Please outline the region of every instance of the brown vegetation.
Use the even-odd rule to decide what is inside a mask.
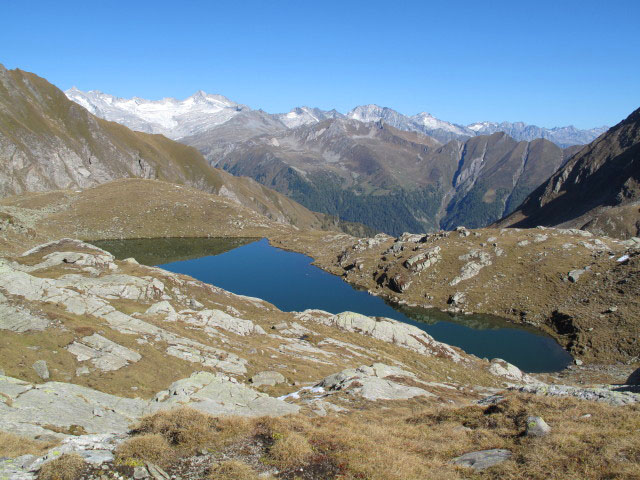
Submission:
[[[256,480],[259,478],[252,468],[248,465],[240,461],[234,460],[221,462],[213,466],[210,470],[210,478],[213,480]]]
[[[146,431],[158,429],[175,438],[182,438],[192,431],[199,440],[189,443],[190,450],[211,446],[211,439],[225,438],[220,450],[212,453],[214,463],[210,470],[225,478],[237,471],[240,478],[248,478],[276,467],[281,478],[327,479],[325,478],[388,480],[463,478],[593,479],[610,478],[640,479],[640,406],[618,407],[566,398],[541,397],[511,393],[503,402],[493,406],[435,406],[416,401],[396,403],[381,411],[379,406],[336,416],[313,418],[297,415],[280,418],[245,419],[215,418],[182,410],[157,414],[142,421]],[[514,453],[512,459],[482,472],[452,466],[452,458],[472,451],[502,447]],[[525,420],[528,415],[541,415],[552,428],[551,435],[541,438],[524,437]],[[261,452],[260,462],[254,462],[249,446]],[[195,427],[192,421],[196,420],[207,428]],[[179,443],[171,447],[185,454]],[[226,462],[229,458],[238,461],[232,465]]]
[[[32,455],[41,455],[51,448],[56,445],[57,442],[47,441],[39,441],[6,432],[0,431],[0,457],[14,458],[23,455],[31,454]]]
[[[39,473],[38,480],[78,480],[81,476],[83,472],[87,470],[88,466],[86,462],[78,454],[65,454],[45,464],[44,464]]]
[[[145,462],[149,462],[164,467],[170,464],[176,458],[175,451],[171,447],[165,437],[160,434],[145,434],[132,437],[118,446],[116,453],[116,465],[134,466],[138,463]]]

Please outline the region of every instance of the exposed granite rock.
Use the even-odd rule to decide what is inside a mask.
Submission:
[[[274,416],[296,413],[299,407],[261,393],[226,376],[204,372],[196,372],[189,377],[175,382],[166,390],[158,393],[151,402],[151,409],[155,411],[162,409],[168,409],[181,405],[186,405],[213,415],[232,415],[255,416],[269,415]]]
[[[517,367],[501,359],[496,358],[491,360],[491,363],[488,371],[494,375],[502,377],[513,382],[522,383],[533,383],[537,384],[541,383],[523,372]]]
[[[147,335],[166,342],[178,350],[197,350],[202,357],[208,360],[203,365],[219,368],[230,373],[244,373],[246,361],[228,352],[210,347],[189,339],[181,337],[161,328],[119,311],[109,303],[108,299],[124,298],[141,301],[162,297],[165,285],[157,278],[149,277],[142,278],[125,275],[107,275],[97,278],[89,278],[75,274],[65,275],[56,279],[40,278],[18,270],[4,259],[0,259],[0,289],[4,289],[7,293],[33,301],[53,303],[63,307],[69,312],[76,315],[90,315],[106,321],[110,327],[122,333],[136,335]],[[248,324],[241,322],[241,329],[251,328]],[[256,326],[255,331],[260,332]],[[167,352],[173,354],[173,350]]]
[[[108,394],[89,388],[67,383],[49,382],[39,385],[33,385],[8,377],[0,377],[0,391],[12,398],[11,405],[0,404],[0,422],[7,431],[25,434],[24,425],[53,425],[64,429],[77,424],[90,433],[113,432],[126,432],[130,423],[144,414],[148,404],[141,400],[124,398]],[[96,408],[101,409],[102,415],[98,416],[93,413]]]
[[[23,333],[29,331],[43,331],[52,323],[47,319],[35,315],[25,308],[21,306],[12,305],[8,304],[5,296],[0,293],[0,330],[7,330],[18,333]]]
[[[345,312],[335,315],[317,310],[308,310],[297,315],[299,319],[319,322],[330,326],[334,326],[344,330],[370,336],[386,342],[395,344],[422,354],[443,356],[457,362],[463,358],[455,349],[448,345],[435,340],[425,332],[417,327],[387,318],[374,318],[351,312]]]
[[[38,360],[33,364],[33,368],[39,377],[45,380],[49,379],[50,376],[47,363],[43,360]]]
[[[256,374],[250,380],[252,384],[256,387],[263,386],[263,385],[272,386],[286,382],[286,379],[281,373],[273,371],[264,371]]]
[[[197,312],[193,312],[186,314],[181,314],[179,318],[180,320],[190,324],[202,327],[219,328],[238,335],[243,336],[254,334],[265,334],[266,332],[259,325],[255,325],[252,321],[234,317],[220,310],[207,309]]]
[[[581,275],[585,273],[586,270],[582,269],[574,269],[568,273],[568,278],[572,283],[576,283],[579,279]]]
[[[63,264],[71,265],[81,267],[116,268],[114,263],[114,257],[110,253],[102,251],[101,253],[89,254],[91,253],[68,251],[61,251],[48,254],[43,257],[43,261],[31,267],[28,267],[28,271],[33,271],[51,267]]]
[[[410,286],[412,281],[408,279],[404,276],[400,274],[397,274],[389,279],[389,287],[393,290],[399,293],[402,293],[407,290]]]
[[[528,416],[526,423],[526,431],[525,433],[527,436],[540,437],[548,435],[551,431],[551,427],[540,417],[536,416]]]
[[[350,394],[356,394],[368,400],[390,400],[407,399],[419,396],[435,396],[429,392],[419,387],[404,385],[394,380],[403,379],[415,380],[415,375],[399,368],[377,363],[370,366],[362,366],[356,369],[347,369],[327,377],[315,386],[331,391],[339,391],[343,390]]]
[[[583,388],[564,385],[558,385],[532,384],[534,385],[516,386],[510,388],[522,392],[548,396],[570,396],[585,400],[603,402],[616,406],[640,403],[640,395],[635,388],[616,385],[610,385],[598,387],[589,387]]]
[[[430,267],[438,262],[441,258],[440,253],[441,249],[440,246],[434,246],[421,253],[409,258],[404,262],[404,266],[410,270],[417,273],[422,271]]]
[[[90,360],[95,367],[103,371],[108,371],[117,370],[130,364],[138,361],[142,358],[138,353],[109,340],[97,334],[92,335],[84,337],[81,342],[74,342],[66,348],[71,353],[77,357],[78,361],[85,361]]]
[[[159,302],[155,303],[144,312],[145,315],[163,315],[165,321],[177,321],[178,315],[176,311],[172,305],[168,301],[164,300]]]
[[[492,264],[491,259],[491,255],[484,251],[474,250],[469,253],[459,257],[460,260],[470,260],[462,268],[460,274],[450,281],[449,285],[454,286],[463,281],[471,278],[477,275],[483,268]]]

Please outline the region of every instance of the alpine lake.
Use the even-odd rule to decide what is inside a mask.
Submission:
[[[172,272],[189,275],[199,280],[238,294],[264,299],[284,311],[302,311],[306,309],[319,309],[334,313],[350,311],[374,317],[387,317],[417,326],[439,341],[456,346],[481,358],[501,358],[528,372],[550,372],[562,370],[571,362],[571,357],[553,338],[534,328],[516,324],[495,316],[451,314],[434,309],[408,307],[386,303],[383,299],[354,288],[338,277],[324,271],[312,264],[313,259],[305,255],[286,251],[270,246],[266,239],[244,238],[157,238],[152,239],[110,240],[91,242],[95,245],[110,252],[119,259],[133,257],[141,264],[157,266]]]

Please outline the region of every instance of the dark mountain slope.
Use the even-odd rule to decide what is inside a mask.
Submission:
[[[444,145],[432,138],[418,133],[399,130],[382,122],[365,123],[349,119],[332,119],[315,124],[253,138],[231,146],[219,154],[217,165],[236,175],[248,176],[287,195],[311,209],[335,215],[346,220],[364,223],[375,229],[397,234],[406,231],[427,231],[464,225],[471,227],[485,226],[512,210],[536,187],[553,173],[566,159],[565,152],[549,141],[540,139],[532,142],[518,142],[503,133],[474,137],[466,141],[454,140]]]
[[[639,234],[640,180],[640,108],[596,140],[583,148],[551,177],[531,194],[515,212],[499,222],[499,226],[533,227],[539,225],[553,226],[557,225],[593,229],[599,232],[626,236]]]

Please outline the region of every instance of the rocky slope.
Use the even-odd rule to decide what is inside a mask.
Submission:
[[[637,343],[640,288],[638,284],[638,243],[594,236],[579,230],[534,229],[530,230],[506,229],[461,230],[427,235],[404,235],[398,238],[381,235],[367,239],[358,239],[345,234],[300,230],[290,225],[277,223],[228,199],[180,186],[149,180],[130,179],[118,181],[81,192],[65,191],[26,195],[0,201],[0,248],[5,252],[19,252],[30,246],[69,236],[87,240],[162,237],[268,237],[273,245],[311,255],[322,269],[341,276],[350,283],[395,302],[495,315],[517,322],[532,324],[550,333],[575,356],[585,362],[604,363],[633,361],[640,354]]]
[[[411,325],[349,313],[335,315],[320,311],[284,312],[259,299],[238,296],[188,277],[141,265],[132,259],[118,261],[108,252],[67,236],[86,239],[161,236],[267,236],[277,245],[313,254],[324,269],[345,275],[345,280],[399,300],[444,304],[451,294],[456,309],[507,312],[509,318],[545,324],[542,313],[551,306],[560,310],[548,328],[580,358],[599,361],[630,360],[636,336],[638,256],[627,244],[577,231],[535,230],[469,231],[391,238],[383,235],[363,240],[336,233],[305,231],[272,220],[229,199],[183,186],[151,180],[123,179],[86,190],[33,193],[0,200],[0,314],[0,478],[45,480],[70,471],[69,478],[239,478],[322,479],[331,478],[414,479],[512,476],[544,479],[552,469],[567,477],[597,478],[601,471],[611,477],[633,478],[638,462],[619,454],[637,448],[638,395],[633,365],[617,367],[616,373],[575,367],[558,375],[527,375],[503,361],[479,359],[437,341]],[[629,259],[608,258],[628,251]],[[586,465],[573,449],[590,458]],[[368,279],[382,280],[378,290]]]
[[[538,225],[556,225],[590,229],[596,232],[624,237],[637,236],[640,232],[640,108],[595,141],[582,149],[551,177],[531,194],[515,212],[500,222],[500,226],[532,227]]]
[[[135,177],[165,180],[190,186],[231,199],[280,222],[291,223],[304,227],[340,226],[338,221],[312,212],[286,197],[247,178],[241,179],[211,167],[197,150],[158,135],[151,135],[132,131],[121,125],[98,118],[77,104],[67,99],[63,92],[36,75],[18,70],[7,70],[0,65],[0,165],[0,197],[28,192],[45,191],[60,189],[83,189],[121,178]],[[346,225],[346,229],[355,232],[360,228]]]
[[[640,328],[637,319],[640,313],[638,272],[640,268],[640,239],[622,241],[606,237],[598,237],[580,230],[546,229],[484,229],[472,231],[460,227],[457,231],[415,235],[407,234],[395,238],[380,234],[370,239],[354,239],[345,235],[316,233],[272,238],[276,246],[310,254],[316,259],[315,264],[357,287],[396,303],[411,306],[433,307],[454,312],[472,312],[494,315],[540,328],[556,338],[572,355],[582,361],[595,363],[636,362],[640,354],[640,348],[636,340]]]
[[[443,146],[430,137],[402,131],[384,123],[364,123],[352,120],[337,119],[302,127],[277,134],[263,135],[229,147],[216,158],[217,165],[236,175],[248,176],[287,195],[311,209],[335,215],[346,220],[363,223],[375,229],[397,234],[406,231],[426,231],[465,225],[472,227],[485,226],[511,211],[538,185],[560,166],[571,152],[562,150],[549,141],[517,142],[504,134],[474,137],[466,141],[454,140]]]
[[[611,386],[574,387],[541,383],[554,378],[533,378],[503,361],[483,361],[434,340],[416,327],[385,319],[375,319],[347,312],[335,315],[319,311],[284,313],[260,299],[238,296],[188,277],[137,264],[135,260],[116,261],[110,253],[76,240],[66,239],[37,246],[19,255],[0,258],[0,369],[0,476],[15,479],[53,478],[65,471],[75,472],[67,478],[112,478],[169,478],[172,473],[188,479],[214,474],[221,462],[233,460],[245,464],[244,471],[284,478],[306,471],[304,478],[359,478],[360,461],[340,456],[351,442],[344,431],[335,436],[337,425],[346,423],[354,432],[368,425],[382,424],[386,415],[421,429],[435,421],[443,431],[428,440],[436,444],[452,434],[460,423],[437,418],[449,412],[471,417],[488,413],[492,406],[536,405],[535,413],[544,414],[558,432],[575,426],[566,417],[567,406],[618,419],[614,423],[618,441],[629,442],[634,430],[625,431],[624,424],[638,420],[635,405],[640,399],[633,384],[618,392]],[[428,472],[437,466],[439,476],[493,468],[528,469],[532,458],[519,467],[510,458],[521,449],[507,439],[492,444],[501,451],[480,452],[472,435],[439,452],[436,466],[424,455],[384,442],[389,453],[398,451],[403,462],[371,469],[368,478],[435,478]],[[320,436],[310,428],[313,424],[332,430],[332,445],[318,458],[303,447]],[[526,426],[527,437],[551,435],[551,427],[537,418],[538,430]],[[574,399],[556,400],[536,399],[538,395],[592,399],[603,404],[586,406]],[[636,466],[612,461],[606,471],[625,472]],[[237,417],[291,416],[284,420],[243,420]],[[357,441],[360,456],[373,453],[370,446]],[[508,427],[515,433],[522,433],[526,425],[516,422]],[[478,431],[490,435],[490,426],[477,425]],[[498,412],[493,421],[510,422]]]

